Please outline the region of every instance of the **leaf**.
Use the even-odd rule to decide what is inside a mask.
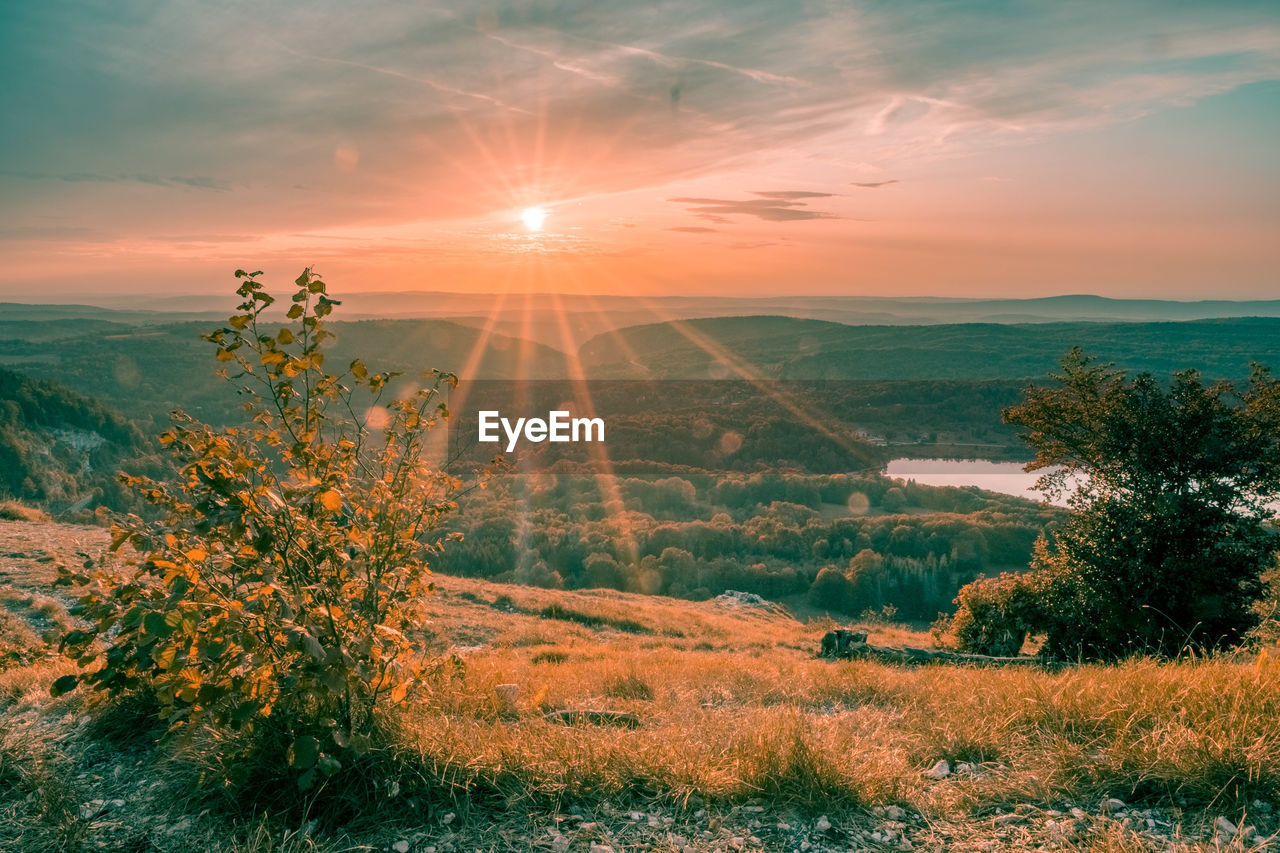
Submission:
[[[363,362],[357,359],[351,362],[350,369],[352,375],[359,379],[365,379],[368,375],[368,371]]]
[[[143,618],[143,632],[150,637],[161,638],[167,637],[172,633],[173,627],[166,618],[166,614],[159,611],[148,611]]]
[[[288,328],[281,328],[276,337],[277,342],[283,345],[292,343],[294,339],[292,331]]]
[[[290,766],[304,770],[315,766],[319,753],[319,744],[316,738],[309,736],[302,736],[295,739],[287,751],[287,760]]]
[[[331,512],[337,512],[341,510],[342,506],[342,500],[341,495],[336,491],[331,489],[323,492],[317,497],[323,507]]]
[[[338,759],[332,756],[326,754],[320,756],[317,762],[317,769],[327,777],[331,777],[341,769],[342,765]]]
[[[185,555],[188,560],[194,563],[202,562],[204,560],[208,557],[208,553],[203,547],[197,547],[187,551]]]
[[[396,704],[402,702],[407,696],[410,685],[410,681],[405,681],[393,688],[390,694],[390,699],[391,703]]]
[[[75,689],[79,685],[79,680],[77,676],[73,674],[69,674],[60,677],[53,682],[50,689],[50,696],[57,697],[63,695]]]
[[[297,319],[303,315],[303,307],[299,304],[295,304],[289,308],[286,316],[290,319]]]

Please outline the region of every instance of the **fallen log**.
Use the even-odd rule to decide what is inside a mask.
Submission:
[[[956,652],[945,650],[876,646],[863,641],[845,644],[835,653],[831,653],[829,645],[825,644],[819,656],[846,659],[871,660],[884,663],[903,665],[946,664],[991,667],[1019,666],[1053,669],[1061,668],[1063,664],[1038,658],[1021,656],[1005,657]]]

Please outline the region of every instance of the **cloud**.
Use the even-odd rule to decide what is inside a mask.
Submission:
[[[852,187],[853,186],[864,188],[878,188],[893,184],[900,183],[900,181],[896,179],[891,179],[889,180],[870,182],[851,182]]]
[[[665,228],[665,230],[675,232],[700,234],[707,233],[718,233],[719,229],[699,226],[678,226]]]
[[[795,192],[766,193],[754,193],[769,196],[764,198],[737,200],[695,197],[678,197],[667,199],[673,203],[689,205],[687,211],[707,221],[725,223],[728,216],[748,216],[767,221],[774,222],[840,218],[831,213],[808,209],[805,203],[795,199],[802,198],[828,197],[832,194]]]
[[[202,189],[224,192],[232,188],[231,182],[203,175],[190,176],[164,176],[149,174],[118,174],[114,175],[79,172],[56,174],[2,170],[0,175],[36,181],[59,181],[71,183],[142,183],[157,186]]]
[[[756,191],[751,194],[770,199],[791,200],[802,199],[834,197],[836,194],[831,193],[804,191],[772,191],[764,192]]]

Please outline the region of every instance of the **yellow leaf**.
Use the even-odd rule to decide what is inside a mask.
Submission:
[[[200,562],[207,558],[208,554],[206,550],[200,547],[196,547],[186,552],[185,557],[192,562]]]
[[[342,503],[341,497],[337,491],[333,490],[328,490],[319,494],[319,500],[326,510],[333,512],[337,512],[341,509]]]

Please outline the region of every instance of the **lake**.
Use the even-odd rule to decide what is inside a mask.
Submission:
[[[1013,495],[1039,501],[1044,499],[1044,495],[1033,488],[1041,472],[1029,473],[1023,470],[1023,462],[995,462],[984,460],[964,460],[899,458],[889,462],[886,470],[887,476],[914,481],[921,484],[939,486],[975,486],[986,490]],[[1057,502],[1065,506],[1065,500]]]

